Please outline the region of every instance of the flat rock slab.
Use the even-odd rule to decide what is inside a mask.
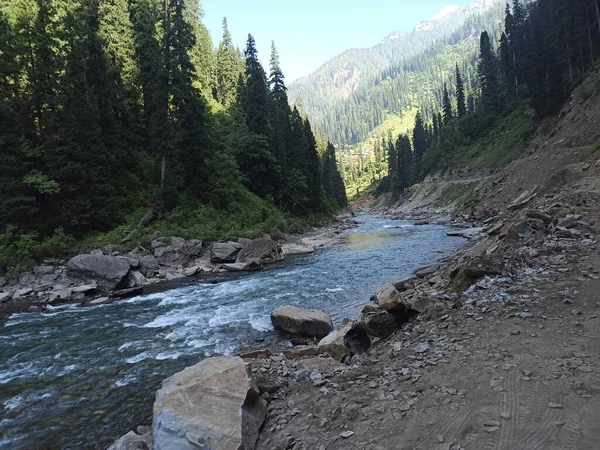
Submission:
[[[446,235],[452,237],[460,237],[468,239],[471,239],[480,234],[484,232],[487,229],[483,227],[478,227],[476,228],[472,228],[457,230],[446,232]]]
[[[270,239],[256,239],[247,243],[239,253],[237,258],[237,262],[245,262],[251,260],[255,260],[262,264],[268,264],[283,260],[283,251],[278,243]]]
[[[235,246],[231,243],[227,242],[228,243],[215,243],[211,245],[210,250],[210,258],[211,262],[216,263],[233,263],[235,262],[240,249]]]
[[[234,356],[211,357],[174,375],[164,381],[161,389],[157,392],[153,412],[153,428],[154,450],[196,450],[200,449],[223,450],[251,450],[255,448],[259,430],[266,418],[267,409],[265,401],[260,398],[258,389],[251,380],[246,363],[239,357]]]
[[[322,337],[327,336],[333,329],[333,325],[330,316],[326,313],[321,311],[308,309],[303,309],[290,305],[286,305],[277,308],[271,312],[271,320],[274,327],[294,335]]]

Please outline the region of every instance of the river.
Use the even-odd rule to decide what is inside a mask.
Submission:
[[[154,394],[164,378],[212,354],[236,352],[240,344],[273,339],[274,335],[268,313],[278,305],[288,304],[325,310],[337,324],[345,317],[354,318],[378,287],[450,253],[463,243],[463,239],[446,237],[446,227],[432,225],[414,226],[409,222],[389,220],[363,216],[359,227],[345,232],[342,242],[317,251],[312,255],[294,258],[263,271],[234,278],[225,278],[217,284],[192,284],[111,304],[89,308],[66,306],[57,308],[49,314],[14,314],[0,330],[0,406],[3,410],[0,421],[0,449],[62,449],[105,448],[117,438],[141,423],[150,424]]]

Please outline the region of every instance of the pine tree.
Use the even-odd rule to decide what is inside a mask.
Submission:
[[[498,86],[495,59],[488,33],[484,31],[481,35],[480,42],[480,53],[478,67],[478,71],[479,85],[481,89],[481,99],[484,105],[492,111],[497,111],[499,107],[498,96]]]
[[[424,124],[420,111],[417,112],[415,119],[415,126],[413,132],[413,144],[415,159],[416,166],[420,167],[422,160],[424,154],[426,150],[426,140]],[[438,121],[440,118],[438,116]]]
[[[449,94],[446,84],[444,84],[443,93],[443,110],[444,118],[443,116],[444,122],[443,120],[444,125],[448,125],[453,118],[453,114],[452,105]]]
[[[243,61],[240,53],[233,45],[232,39],[227,24],[227,19],[223,18],[223,37],[217,51],[216,60],[216,89],[215,96],[218,101],[225,106],[229,106],[234,103],[236,97],[238,86],[238,80],[243,70]]]
[[[200,21],[203,14],[200,4],[200,0],[183,0],[184,15],[186,23],[190,26],[192,34],[194,38],[194,45],[189,48],[188,53],[191,64],[194,66],[194,80],[199,88],[209,96],[213,96],[213,90],[216,89],[216,64],[211,37],[209,32],[205,25]]]
[[[457,109],[458,117],[462,118],[466,116],[467,112],[464,87],[462,76],[459,69],[458,64],[456,66],[456,89]]]

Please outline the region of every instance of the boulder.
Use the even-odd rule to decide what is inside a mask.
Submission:
[[[144,429],[147,427],[138,427],[138,433],[131,431],[120,438],[106,450],[151,450],[153,447],[153,442],[151,429]]]
[[[231,263],[235,262],[239,251],[235,246],[228,242],[229,243],[215,243],[211,245],[210,250],[210,258],[211,262],[216,263]]]
[[[344,338],[344,342],[345,346],[349,349],[351,355],[358,355],[366,353],[370,349],[371,345],[371,341],[369,337],[367,332],[360,328],[354,327],[345,334]]]
[[[383,339],[388,337],[395,333],[403,322],[399,317],[384,310],[379,308],[372,308],[364,308],[361,317],[361,321],[378,337]]]
[[[202,254],[202,242],[198,240],[191,240],[187,241],[179,237],[173,237],[166,239],[159,238],[152,241],[151,245],[153,249],[153,253],[157,260],[159,265],[164,266],[186,266],[192,260],[198,257]]]
[[[291,305],[286,305],[274,309],[271,313],[271,320],[274,327],[294,335],[322,337],[326,336],[334,329],[330,317],[327,313],[317,310],[301,309]]]
[[[251,260],[255,260],[261,264],[268,264],[280,261],[284,258],[282,249],[278,243],[270,239],[256,239],[247,243],[239,253],[237,258],[237,262],[245,262]]]
[[[398,291],[402,291],[407,289],[408,285],[413,281],[417,279],[417,275],[411,274],[413,275],[408,275],[401,278],[393,283],[393,284]]]
[[[11,300],[13,295],[12,293],[8,292],[0,292],[0,303],[5,303]]]
[[[461,269],[466,276],[477,279],[487,276],[500,276],[504,273],[503,269],[492,260],[484,257],[471,257],[473,258],[468,258],[459,266],[453,270],[450,277],[454,277]]]
[[[440,266],[439,264],[432,264],[434,265],[426,266],[422,267],[415,270],[414,274],[419,278],[425,278],[431,275],[432,275],[439,270]]]
[[[396,315],[403,315],[407,313],[409,307],[402,297],[401,293],[397,290],[393,284],[390,284],[381,289],[376,296],[377,303],[381,309]]]
[[[519,210],[526,206],[537,194],[537,188],[530,191],[528,189],[518,196],[512,203],[508,205],[508,209],[511,211]]]
[[[54,273],[54,267],[52,266],[45,265],[41,266],[37,266],[33,267],[33,273],[40,276],[43,275],[49,275]]]
[[[90,284],[89,284],[77,286],[72,289],[72,293],[75,294],[88,294],[93,292],[97,290],[97,286],[96,283],[92,283]]]
[[[546,224],[549,224],[552,220],[552,216],[549,215],[543,212],[538,210],[530,209],[525,212],[525,215],[530,218],[541,220]]]
[[[159,264],[156,258],[152,255],[146,255],[140,258],[139,265],[140,271],[146,278],[150,278],[154,277],[159,270]]]
[[[128,261],[123,258],[101,255],[84,254],[73,257],[67,264],[67,276],[72,279],[84,282],[96,282],[97,288],[102,291],[108,291],[116,289],[128,275],[130,268]]]
[[[259,430],[266,418],[267,410],[266,404],[249,375],[249,370],[242,358],[234,356],[222,356],[206,359],[195,365],[187,368],[165,380],[156,395],[153,411],[153,434],[155,450],[197,450],[201,449],[222,450],[254,450],[257,441]]]
[[[53,290],[50,294],[46,302],[53,305],[66,302],[70,298],[72,293],[71,289],[63,288],[59,288]]]
[[[284,255],[302,255],[314,253],[315,249],[313,246],[308,245],[301,243],[286,243],[281,246]]]
[[[331,357],[338,361],[342,361],[344,357],[348,355],[348,350],[344,343],[345,334],[352,328],[352,323],[349,319],[345,319],[341,324],[336,327],[333,331],[319,341],[318,346],[321,352],[325,352],[329,353]]]

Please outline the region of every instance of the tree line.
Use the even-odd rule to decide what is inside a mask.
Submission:
[[[293,216],[327,212],[346,205],[344,186],[338,171],[335,150],[316,134],[308,118],[289,105],[277,51],[273,43],[269,75],[259,61],[253,36],[249,35],[244,53],[234,46],[225,19],[223,23],[223,38],[215,50],[202,18],[199,0],[0,0],[0,158],[4,164],[0,176],[0,232],[10,226],[48,236],[59,228],[77,237],[93,231],[108,231],[121,224],[129,212],[140,206],[150,207],[156,215],[167,214],[176,207],[201,208],[205,205],[221,209],[234,208],[248,191]]]
[[[535,112],[538,120],[557,113],[568,98],[573,88],[581,81],[600,55],[600,3],[596,0],[540,0],[525,4],[517,0],[505,7],[504,28],[495,49],[493,39],[487,31],[482,32],[479,39],[479,52],[473,96],[466,96],[465,77],[457,64],[454,73],[454,86],[442,85],[441,109],[431,115],[431,120],[426,122],[421,113],[417,113],[411,140],[408,134],[402,134],[394,141],[391,136],[377,147],[387,150],[388,174],[377,187],[379,192],[389,191],[400,194],[431,171],[443,168],[456,154],[458,148],[479,137],[526,101]]]

